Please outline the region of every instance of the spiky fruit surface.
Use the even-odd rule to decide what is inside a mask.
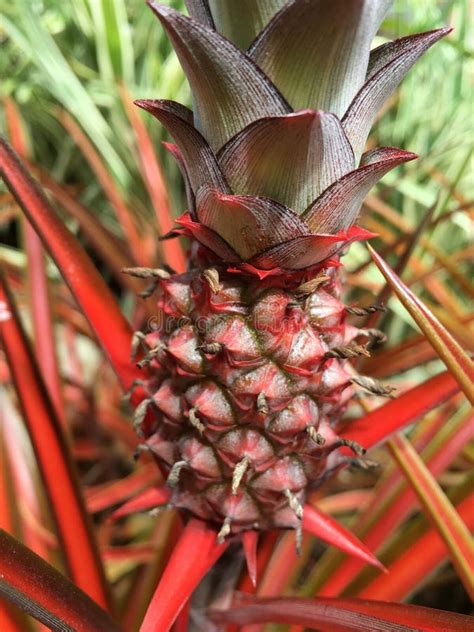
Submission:
[[[197,516],[221,525],[226,519],[232,532],[250,528],[297,527],[306,490],[318,484],[345,459],[335,452],[343,443],[336,434],[337,424],[353,391],[344,358],[358,351],[353,341],[359,330],[347,324],[344,305],[340,301],[337,268],[330,266],[297,274],[270,276],[263,280],[254,275],[227,271],[223,266],[201,267],[160,281],[160,307],[164,316],[157,330],[147,335],[145,341],[149,349],[148,361],[155,378],[147,385],[152,395],[148,403],[154,414],[143,429],[152,452],[170,468],[169,484],[173,487],[172,504],[190,511]]]
[[[248,529],[299,527],[306,493],[346,460],[336,431],[353,392],[346,358],[364,352],[357,339],[365,333],[346,323],[346,310],[340,300],[339,270],[341,253],[353,241],[371,236],[355,224],[365,194],[387,171],[416,156],[390,146],[363,153],[368,133],[377,111],[418,57],[444,34],[446,29],[412,36],[370,50],[373,38],[392,1],[386,0],[246,0],[242,4],[229,0],[186,0],[191,18],[152,1],[151,6],[167,31],[188,78],[193,95],[194,111],[169,101],[138,101],[139,105],[161,120],[177,144],[167,146],[184,172],[189,210],[179,220],[177,233],[193,239],[190,271],[182,275],[159,274],[159,326],[144,337],[146,359],[153,376],[146,384],[150,397],[138,411],[137,422],[151,450],[168,469],[173,505],[221,526],[220,536]]]

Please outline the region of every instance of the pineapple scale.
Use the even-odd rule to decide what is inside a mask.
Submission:
[[[151,378],[144,384],[149,394],[147,417],[139,422],[146,446],[168,472],[168,485],[172,488],[171,505],[216,525],[225,534],[251,529],[300,528],[305,496],[348,458],[337,450],[346,444],[337,436],[337,429],[353,391],[344,350],[361,332],[346,322],[346,309],[341,301],[338,268],[329,262],[329,267],[297,274],[279,274],[263,280],[218,264],[211,268],[197,267],[185,273],[160,279],[158,307],[160,320],[144,338]]]

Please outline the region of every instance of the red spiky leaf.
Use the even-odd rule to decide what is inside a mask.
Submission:
[[[0,138],[0,171],[5,181],[62,273],[73,294],[80,305],[125,389],[130,388],[134,380],[143,377],[138,370],[130,361],[131,329],[121,313],[111,292],[85,252],[57,216],[36,183],[31,178],[18,158],[5,140]]]
[[[145,615],[140,632],[167,632],[200,580],[227,548],[228,541],[221,544],[217,543],[217,534],[213,528],[200,520],[191,519],[184,529],[174,549]]]
[[[334,519],[312,505],[307,504],[304,506],[303,523],[303,529],[318,538],[340,549],[341,550],[383,570],[383,565],[376,558],[358,538],[347,530]]]

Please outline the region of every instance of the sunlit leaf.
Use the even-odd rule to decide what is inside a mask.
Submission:
[[[344,116],[343,121],[344,128],[357,157],[362,153],[369,131],[377,114],[385,101],[395,89],[408,71],[423,53],[442,37],[448,34],[451,29],[447,28],[424,33],[408,36],[382,46],[371,53],[371,63],[367,81],[355,97]]]
[[[278,115],[287,113],[291,110],[281,95],[265,74],[243,53],[230,42],[200,23],[156,2],[149,3],[161,21],[171,40],[186,74],[193,93],[195,109],[195,123],[214,150],[218,150],[226,141],[253,121],[264,116]],[[207,80],[211,76],[213,81]]]
[[[412,316],[455,378],[470,401],[474,404],[474,363],[446,329],[441,324],[438,320],[391,269],[385,261],[369,246],[369,250],[373,259],[385,278],[407,310]]]
[[[389,443],[389,447],[394,458],[414,490],[428,517],[435,525],[438,530],[450,553],[452,561],[468,593],[474,600],[474,573],[472,564],[474,560],[474,543],[467,527],[412,446],[410,442],[401,435],[397,435]]]
[[[307,107],[332,112],[341,117],[364,82],[369,58],[370,44],[392,0],[381,0],[369,3],[356,0],[316,0],[309,2],[302,0],[289,1],[260,34],[249,50],[249,54],[270,78],[295,110]]]
[[[300,214],[332,183],[355,167],[352,149],[336,116],[326,112],[311,110],[302,110],[285,116],[262,118],[248,126],[228,142],[218,154],[219,164],[233,192],[239,194],[267,196],[286,205]]]

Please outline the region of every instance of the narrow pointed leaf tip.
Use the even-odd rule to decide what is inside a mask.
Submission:
[[[358,0],[314,0],[310,2],[303,0],[294,0],[287,3],[260,34],[250,48],[249,54],[275,84],[294,109],[309,107],[324,110],[342,116],[364,82],[369,60],[370,44],[392,0],[381,0],[377,2],[362,2]]]
[[[371,52],[367,80],[351,103],[343,117],[343,125],[357,158],[361,154],[376,116],[383,104],[387,100],[416,61],[437,41],[448,34],[453,29],[447,28],[437,30],[405,37],[383,45]]]
[[[344,175],[325,190],[304,213],[302,217],[312,232],[325,233],[335,233],[341,230],[346,230],[356,222],[359,211],[365,197],[371,188],[390,170],[406,162],[416,159],[416,154],[391,147],[384,147],[365,153],[360,167]]]
[[[220,544],[217,541],[217,533],[212,527],[197,519],[192,519],[185,527],[173,551],[140,627],[140,632],[164,632],[169,630],[181,610],[201,579],[228,547],[228,540]]]
[[[404,306],[414,319],[466,395],[470,402],[474,405],[474,363],[457,342],[430,311],[413,293],[378,254],[368,245],[371,256],[379,269]]]
[[[254,587],[256,587],[257,581],[257,554],[258,532],[250,530],[244,532],[242,535],[242,541],[249,577]]]
[[[304,506],[303,523],[303,529],[318,538],[363,561],[372,565],[385,572],[386,569],[358,538],[347,530],[334,519],[312,505],[307,504]]]
[[[264,116],[278,115],[288,113],[291,109],[274,85],[252,60],[230,42],[208,27],[170,8],[151,1],[150,6],[162,23],[168,34],[190,84],[195,107],[195,123],[213,149],[217,150],[229,139],[253,121]]]

